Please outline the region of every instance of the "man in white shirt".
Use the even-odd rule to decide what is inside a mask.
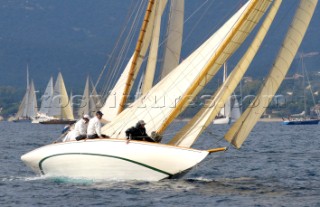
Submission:
[[[90,119],[90,116],[88,115],[84,115],[83,118],[76,122],[75,127],[75,129],[74,129],[77,135],[75,139],[78,141],[82,139],[85,139],[87,136],[87,131],[88,123]]]
[[[85,139],[87,136],[87,128],[90,117],[88,115],[84,115],[81,119],[76,122],[74,129],[69,132],[65,138],[64,141],[69,141]]]
[[[87,137],[88,139],[101,138],[107,138],[107,136],[103,134],[101,134],[101,125],[100,121],[103,115],[104,114],[100,111],[98,111],[97,110],[96,115],[94,118],[90,119],[87,130]]]

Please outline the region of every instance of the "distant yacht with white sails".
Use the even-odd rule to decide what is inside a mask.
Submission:
[[[66,124],[73,123],[75,122],[74,118],[73,113],[69,99],[65,86],[62,75],[59,71],[59,73],[54,87],[52,91],[52,83],[53,83],[52,79],[50,79],[43,98],[40,111],[42,115],[42,117],[39,117],[39,123],[44,124]]]
[[[19,109],[15,116],[13,118],[9,118],[9,121],[19,122],[24,121],[30,121],[36,117],[37,113],[37,102],[34,84],[32,79],[30,85],[29,82],[29,74],[28,65],[27,67],[27,87],[26,92],[21,103],[19,107]]]

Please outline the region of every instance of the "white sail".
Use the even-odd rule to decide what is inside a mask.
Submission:
[[[48,83],[44,93],[41,98],[41,106],[39,112],[44,114],[48,114],[49,108],[52,100],[53,92],[53,78],[51,77]]]
[[[241,114],[240,105],[238,101],[236,96],[234,94],[233,98],[234,102],[232,107],[231,110],[231,121],[234,122],[238,119],[240,118]]]
[[[64,119],[73,120],[74,118],[68,96],[63,79],[61,73],[59,72],[54,88],[53,97],[51,104],[51,106],[49,110],[48,115],[60,119]]]
[[[33,81],[32,80],[30,84],[29,81],[29,74],[28,65],[27,67],[27,87],[26,92],[21,103],[19,107],[19,109],[15,117],[15,120],[24,119],[31,119],[35,117],[37,113],[37,103],[35,89]]]
[[[175,69],[149,91],[147,95],[143,96],[115,118],[112,122],[103,127],[103,132],[113,137],[125,137],[124,131],[135,124],[138,120],[142,119],[147,122],[147,128],[148,132],[155,131],[164,126],[164,121],[166,121],[173,111],[180,113],[182,108],[177,108],[181,97],[186,98],[190,98],[189,94],[185,92],[194,89],[190,92],[192,96],[196,94],[207,84],[224,62],[241,44],[253,28],[269,6],[270,1],[258,1],[252,0],[246,4],[228,21],[213,35]],[[193,85],[191,89],[189,85]]]
[[[167,37],[165,45],[164,60],[162,67],[162,71],[161,78],[163,78],[173,69],[179,64],[180,60],[180,56],[182,44],[183,31],[184,21],[184,0],[171,0],[170,11],[169,22],[168,26]]]
[[[36,96],[35,89],[33,81],[31,81],[28,99],[27,109],[27,113],[26,116],[30,118],[35,118],[37,114],[37,101]]]
[[[261,88],[259,93],[247,109],[225,135],[225,139],[233,144],[235,147],[240,148],[242,144],[246,139],[248,135],[268,106],[273,97],[278,89],[281,83],[285,77],[292,62],[297,52],[306,31],[313,15],[317,2],[317,0],[301,0],[300,4],[297,10],[288,32],[275,62],[267,78]]]
[[[168,144],[179,146],[190,147],[197,139],[200,135],[217,115],[221,107],[228,100],[245,73],[257,52],[269,29],[278,10],[282,0],[276,0],[253,41],[251,45],[245,54],[241,59],[235,68],[231,73],[221,88],[217,91],[200,111],[190,120],[186,126],[182,128],[179,132]]]

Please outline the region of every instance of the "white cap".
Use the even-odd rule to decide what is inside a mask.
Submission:
[[[140,120],[138,123],[141,125],[145,125],[147,124],[143,121],[145,120]]]
[[[86,114],[82,117],[86,119],[90,119],[90,116]]]

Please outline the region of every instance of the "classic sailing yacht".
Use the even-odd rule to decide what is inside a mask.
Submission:
[[[301,54],[300,59],[301,64],[302,68],[303,78],[303,87],[307,87],[305,88],[303,90],[304,94],[303,98],[304,104],[304,111],[299,114],[296,114],[290,115],[289,119],[283,121],[283,125],[316,125],[318,124],[320,120],[319,118],[315,119],[312,119],[306,115],[307,110],[306,97],[306,90],[310,90],[312,97],[313,95],[310,82],[309,81],[307,72],[305,66],[303,54]],[[308,87],[305,83],[307,77],[308,83]],[[314,96],[313,99],[314,104],[315,106]]]
[[[26,92],[22,101],[19,107],[19,109],[12,121],[17,122],[26,121],[30,121],[36,117],[37,111],[37,102],[34,84],[32,80],[31,81],[30,85],[29,82],[29,76],[28,65],[27,67],[27,87]]]
[[[63,75],[59,72],[53,91],[52,98],[50,98],[51,89],[47,89],[50,91],[49,94],[49,98],[50,99],[46,100],[45,107],[48,103],[49,107],[47,109],[43,109],[46,113],[47,117],[43,120],[39,121],[39,123],[44,124],[70,124],[75,122],[71,106],[65,86],[62,76]],[[48,86],[50,84],[50,80],[49,82]],[[50,85],[49,88],[51,87]]]
[[[281,4],[281,0],[276,0],[272,3],[268,0],[249,0],[215,33],[188,57],[145,94],[125,109],[121,98],[119,112],[108,124],[103,127],[103,132],[111,137],[110,139],[96,139],[84,141],[74,141],[52,144],[36,149],[22,156],[21,159],[38,174],[56,177],[66,177],[99,180],[111,179],[122,180],[145,180],[154,181],[182,176],[211,153],[223,151],[227,148],[219,148],[204,150],[198,150],[191,147],[205,129],[213,120],[220,110],[219,105],[224,104],[231,95],[256,54]],[[297,11],[271,72],[257,97],[262,104],[254,107],[248,108],[226,134],[225,139],[239,149],[269,103],[270,99],[262,99],[268,95],[273,96],[276,92],[285,75],[302,40],[313,14],[317,0],[302,0]],[[271,4],[271,7],[250,47],[224,83],[215,93],[209,107],[205,106],[166,144],[154,143],[139,141],[132,141],[128,143],[125,137],[125,130],[135,124],[138,120],[143,119],[147,124],[148,133],[154,136],[161,136],[170,123],[184,110],[191,101],[190,97],[195,97],[217,72],[225,61],[235,52],[258,23]],[[142,27],[140,35],[146,31],[157,1],[150,0],[148,6],[144,21],[146,27]],[[134,76],[135,66],[132,66],[132,71],[128,69],[129,76]],[[132,79],[122,82],[130,87]],[[140,45],[135,53],[141,51]],[[277,83],[272,82],[275,76]],[[139,43],[144,39],[139,38]],[[162,106],[164,100],[166,105]],[[132,58],[129,62],[134,62]]]

